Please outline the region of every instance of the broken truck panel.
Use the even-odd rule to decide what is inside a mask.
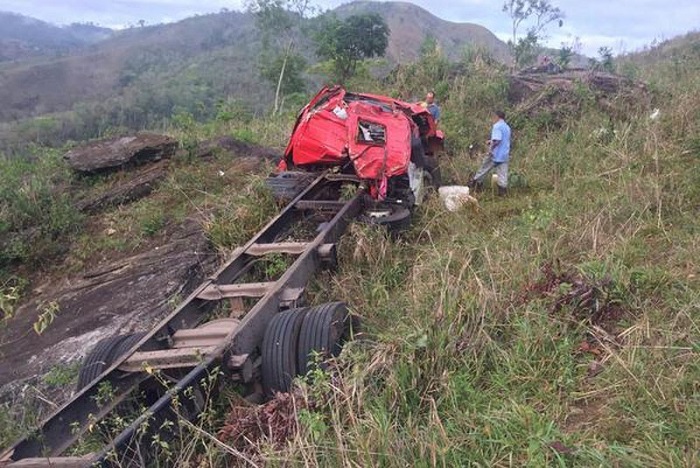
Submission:
[[[362,179],[379,180],[400,175],[407,173],[410,159],[412,129],[409,121],[403,114],[393,113],[388,113],[374,106],[361,102],[354,102],[349,105],[349,116],[347,120],[349,153],[357,175]]]
[[[314,171],[320,167],[336,166],[376,185],[392,187],[398,184],[387,183],[392,178],[408,178],[409,162],[416,158],[414,141],[420,140],[419,150],[422,144],[422,154],[434,155],[442,149],[443,134],[439,131],[431,114],[424,106],[405,102],[385,96],[361,93],[351,93],[339,86],[325,87],[300,111],[282,161],[279,166],[281,171],[295,167]],[[382,193],[382,190],[372,190],[372,193]]]

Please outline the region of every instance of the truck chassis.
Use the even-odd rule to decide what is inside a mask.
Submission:
[[[34,432],[0,454],[0,466],[16,467],[63,466],[139,466],[149,462],[149,443],[155,436],[165,438],[164,429],[182,417],[193,422],[203,410],[203,395],[211,395],[210,375],[222,372],[239,385],[251,400],[259,400],[278,391],[286,391],[294,375],[304,373],[305,356],[293,356],[301,327],[308,326],[340,328],[324,332],[331,345],[347,332],[350,322],[344,305],[339,303],[319,308],[300,308],[307,284],[317,270],[337,265],[336,245],[351,221],[363,212],[368,197],[358,177],[324,172],[316,178],[273,219],[244,245],[238,248],[221,268],[194,291],[169,315],[145,334],[114,337],[97,346],[88,356],[81,373],[83,387],[66,403],[45,420]],[[104,446],[85,455],[71,457],[71,448],[97,424],[119,409],[121,403],[145,395],[148,406]],[[271,255],[288,256],[290,263],[276,280],[250,282],[246,279],[256,263]],[[303,320],[303,315],[312,313],[338,315],[341,323],[330,323],[330,318],[323,320]],[[304,222],[313,228],[304,240],[299,240],[294,227]],[[212,319],[212,313],[221,306],[230,308],[229,317]],[[304,352],[319,345],[317,341],[306,339]],[[175,384],[164,386],[156,376]]]

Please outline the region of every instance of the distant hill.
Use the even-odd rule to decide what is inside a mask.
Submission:
[[[700,31],[694,31],[662,42],[652,47],[623,55],[617,58],[618,63],[628,63],[648,66],[663,61],[673,60],[680,66],[687,66],[692,63],[697,63],[697,58],[700,57]]]
[[[7,12],[0,12],[0,62],[21,60],[33,57],[44,56],[54,57],[74,52],[87,45],[93,44],[109,37],[113,34],[113,30],[89,24],[76,23],[69,26],[61,27],[19,14]]]
[[[341,18],[355,14],[372,12],[380,14],[387,22],[391,32],[387,56],[393,63],[412,61],[417,58],[422,44],[426,37],[430,35],[435,38],[443,53],[450,59],[455,61],[460,59],[465,48],[472,47],[488,51],[493,57],[502,62],[506,62],[510,54],[507,44],[499,39],[485,27],[471,23],[456,23],[440,19],[421,7],[407,2],[393,2],[355,1],[336,8],[334,12]]]
[[[133,28],[116,32],[109,38],[65,56],[16,64],[0,64],[0,122],[71,110],[76,104],[97,101],[106,106],[109,100],[120,101],[120,107],[138,105],[145,112],[169,114],[177,105],[183,106],[185,97],[195,94],[200,100],[207,96],[246,95],[249,86],[255,87],[254,59],[259,47],[252,38],[256,37],[254,22],[251,16],[243,13],[230,12],[191,18],[172,24]],[[126,116],[123,124],[128,126],[143,120]],[[178,98],[169,104],[164,97],[167,92]]]
[[[9,61],[0,62],[0,140],[5,148],[12,146],[10,139],[19,142],[33,139],[47,143],[98,135],[116,128],[140,129],[160,124],[164,119],[182,111],[190,112],[197,118],[211,118],[222,101],[235,102],[251,111],[267,109],[273,96],[273,86],[260,79],[257,67],[262,45],[253,14],[227,11],[189,18],[179,22],[113,31],[89,25],[57,26],[15,14],[3,14],[0,18],[0,40],[16,48]],[[467,23],[453,23],[439,19],[423,9],[409,3],[360,1],[341,6],[334,12],[340,17],[366,12],[377,12],[385,18],[392,31],[386,56],[390,65],[415,60],[426,37],[431,34],[447,57],[457,61],[466,47],[485,49],[495,58],[505,61],[508,53],[507,46],[484,27]],[[302,42],[301,49],[310,65],[317,61],[312,44]],[[42,117],[39,130],[28,119]]]

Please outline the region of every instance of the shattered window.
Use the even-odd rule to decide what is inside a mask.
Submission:
[[[377,144],[384,145],[386,142],[386,127],[380,124],[361,120],[358,123],[358,142],[362,143]]]

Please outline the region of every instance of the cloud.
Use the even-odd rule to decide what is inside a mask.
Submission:
[[[557,6],[566,13],[564,28],[549,27],[546,43],[550,46],[558,47],[564,42],[570,42],[576,37],[580,38],[587,55],[596,55],[599,47],[604,46],[612,48],[616,52],[635,50],[656,40],[667,39],[695,29],[700,18],[700,3],[696,0],[674,0],[673,4],[666,0],[551,0],[553,5]],[[108,26],[124,26],[135,23],[142,19],[148,24],[180,20],[192,15],[216,12],[224,8],[239,10],[243,9],[244,0],[115,0],[108,1],[80,0],[4,0],[0,9],[20,13],[58,24],[89,21]],[[485,26],[502,39],[510,38],[510,19],[502,10],[502,2],[498,0],[412,0],[413,3],[448,21],[477,23]],[[316,4],[328,10],[348,1],[336,0],[311,0]]]

